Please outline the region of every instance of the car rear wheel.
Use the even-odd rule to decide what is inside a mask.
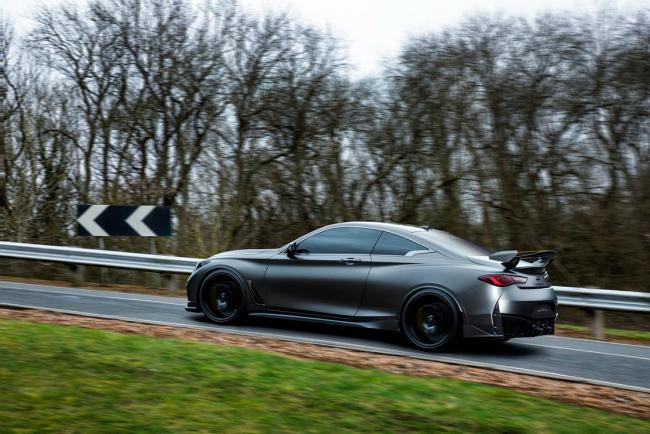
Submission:
[[[243,291],[237,283],[229,279],[213,279],[206,280],[201,288],[200,295],[200,303],[202,311],[207,318],[216,323],[223,324],[228,324],[236,322],[243,316],[245,308]]]
[[[406,340],[412,345],[423,350],[434,350],[442,348],[452,342],[457,335],[459,320],[459,315],[455,306],[445,297],[435,293],[426,292],[414,295],[406,304],[401,315],[401,329]]]

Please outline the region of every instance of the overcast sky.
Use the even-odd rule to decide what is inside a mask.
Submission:
[[[379,72],[383,60],[395,55],[406,38],[410,35],[439,30],[459,22],[465,16],[480,13],[516,15],[530,17],[549,10],[567,10],[592,13],[603,7],[612,7],[627,12],[650,7],[650,0],[440,0],[239,0],[245,7],[256,12],[267,10],[286,12],[300,21],[321,27],[328,27],[335,36],[342,40],[347,48],[353,76],[358,77]],[[0,12],[13,20],[19,33],[30,27],[29,15],[41,4],[60,4],[63,0],[0,0]],[[65,0],[82,3],[86,0]]]

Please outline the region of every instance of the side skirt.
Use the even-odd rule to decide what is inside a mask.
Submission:
[[[298,321],[337,326],[354,327],[358,328],[395,331],[398,329],[398,320],[395,318],[386,317],[363,320],[344,320],[310,316],[302,314],[294,314],[274,312],[249,312],[247,316],[254,317]]]

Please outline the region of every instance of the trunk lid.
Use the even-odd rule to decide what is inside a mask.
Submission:
[[[517,285],[521,288],[542,288],[551,286],[546,269],[546,264],[542,265],[536,262],[520,261],[518,265],[513,270],[520,274],[525,275],[527,279],[526,283]]]
[[[517,274],[524,275],[527,279],[526,283],[517,285],[521,288],[542,288],[551,286],[546,268],[557,256],[557,252],[553,251],[525,252],[520,253],[515,250],[495,252],[489,256],[467,256],[471,261],[478,264],[494,267],[504,271],[516,272]]]

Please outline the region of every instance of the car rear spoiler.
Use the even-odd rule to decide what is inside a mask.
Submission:
[[[552,250],[523,252],[520,253],[515,250],[510,250],[506,251],[501,251],[490,254],[489,259],[501,262],[506,271],[515,268],[521,259],[534,259],[542,262],[537,266],[545,267],[551,263],[557,256],[557,252]]]

